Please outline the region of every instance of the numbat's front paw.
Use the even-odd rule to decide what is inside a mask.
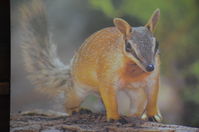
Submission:
[[[162,117],[160,113],[161,112],[157,112],[159,113],[151,117],[148,117],[149,122],[150,121],[161,122],[162,121]]]
[[[156,122],[161,122],[162,121],[162,117],[160,113],[157,114],[153,116],[148,116],[146,115],[148,114],[144,113],[141,118],[144,120],[146,120]]]
[[[162,121],[162,117],[158,116],[160,115],[154,115],[156,116],[148,117],[148,119],[149,121],[160,122]]]

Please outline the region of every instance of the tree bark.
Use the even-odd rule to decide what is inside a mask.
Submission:
[[[41,112],[34,112],[36,111],[30,112],[25,112],[11,115],[10,124],[10,132],[133,132],[162,132],[160,131],[169,132],[199,132],[199,128],[193,128],[184,126],[174,125],[168,125],[160,123],[156,123],[147,121],[139,120],[139,119],[123,117],[123,120],[117,121],[107,122],[104,114],[100,114],[94,113],[84,110],[74,114],[72,116],[68,116],[61,114],[53,114],[53,112],[45,112],[48,114],[45,114]]]

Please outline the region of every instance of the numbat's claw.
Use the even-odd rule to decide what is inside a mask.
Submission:
[[[145,112],[141,117],[142,120],[147,120],[148,118],[147,114]]]
[[[150,117],[148,117],[148,119],[149,121],[160,122],[162,121],[162,119],[161,115],[157,114],[157,115]]]

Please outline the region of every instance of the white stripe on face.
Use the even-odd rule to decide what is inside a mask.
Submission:
[[[152,46],[152,52],[155,53],[155,51],[156,39],[154,36],[152,39],[153,48]]]

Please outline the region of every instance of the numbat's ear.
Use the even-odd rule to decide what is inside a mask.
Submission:
[[[158,9],[156,9],[153,13],[147,24],[144,26],[147,27],[152,33],[154,31],[159,19],[160,15],[160,10]]]
[[[130,33],[132,29],[130,25],[124,20],[120,18],[114,18],[113,22],[117,29],[123,34],[125,35],[123,36],[126,36]]]

